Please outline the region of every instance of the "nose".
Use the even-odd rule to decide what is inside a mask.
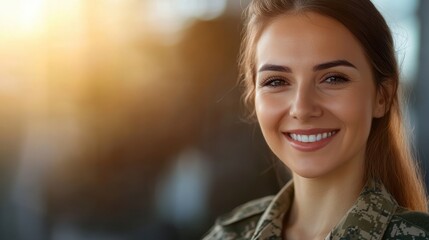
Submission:
[[[301,86],[296,91],[291,103],[289,112],[290,116],[296,119],[301,121],[305,121],[312,118],[320,117],[323,113],[322,108],[320,105],[320,100],[318,99],[316,91],[310,86]]]

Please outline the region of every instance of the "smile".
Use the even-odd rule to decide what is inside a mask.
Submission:
[[[341,129],[309,129],[307,130],[295,130],[283,133],[286,138],[289,142],[292,147],[300,151],[305,152],[311,152],[316,151],[323,148],[328,145]]]
[[[320,141],[331,137],[337,133],[339,131],[335,130],[333,131],[325,132],[316,134],[308,135],[302,134],[288,133],[289,136],[295,141],[306,143],[311,143]]]

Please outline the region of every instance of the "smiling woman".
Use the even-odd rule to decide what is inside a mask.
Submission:
[[[398,92],[399,77],[391,33],[382,16],[369,0],[274,0],[253,0],[247,9],[247,21],[242,47],[241,64],[246,102],[251,110],[251,116],[255,117],[271,150],[291,171],[293,178],[275,197],[267,197],[242,205],[229,214],[220,218],[204,239],[425,239],[429,239],[429,219],[426,195],[419,171],[410,152],[401,116]]]
[[[376,93],[370,65],[366,60],[365,54],[357,41],[349,31],[339,23],[327,17],[313,13],[297,15],[287,15],[276,18],[264,30],[257,44],[256,58],[257,66],[262,65],[256,76],[255,103],[256,114],[266,141],[276,155],[297,175],[294,179],[296,183],[299,177],[315,178],[319,176],[319,182],[326,177],[334,181],[333,173],[343,174],[346,172],[355,174],[353,178],[348,173],[350,181],[357,184],[362,177],[365,146],[369,134],[372,118],[382,116],[385,101]],[[286,71],[264,70],[264,65],[273,63],[284,66]],[[316,141],[319,134],[321,141]],[[290,58],[284,56],[295,56]]]

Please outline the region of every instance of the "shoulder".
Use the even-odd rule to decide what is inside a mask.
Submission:
[[[392,218],[385,233],[385,239],[396,239],[399,237],[402,239],[413,239],[418,240],[429,239],[429,214],[427,213],[412,211],[403,208],[399,208],[398,210]]]
[[[234,239],[238,238],[243,239],[250,239],[255,229],[259,219],[263,213],[267,208],[270,204],[274,197],[275,196],[269,196],[254,200],[253,200],[237,207],[230,212],[219,217],[216,221],[214,225],[209,231],[203,238],[204,240],[225,239]]]
[[[262,198],[250,201],[244,204],[237,207],[230,212],[218,218],[217,223],[221,224],[222,225],[227,225],[240,221],[244,220],[256,214],[262,214],[271,202],[273,198],[273,196],[268,196]]]

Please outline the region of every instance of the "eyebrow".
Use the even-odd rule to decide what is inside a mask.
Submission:
[[[313,71],[319,71],[339,66],[343,66],[350,67],[357,69],[357,67],[348,61],[346,60],[334,60],[336,61],[332,61],[316,65],[313,67]],[[280,65],[268,64],[264,64],[258,71],[258,72],[269,71],[274,71],[291,73],[292,71],[290,67]]]
[[[289,67],[278,65],[268,64],[264,64],[259,70],[258,72],[268,71],[272,71],[285,72],[291,73],[292,71]]]
[[[333,61],[320,64],[313,67],[313,71],[318,71],[327,69],[339,66],[343,66],[350,67],[357,69],[357,67],[348,61],[346,60],[335,60],[337,61]]]

